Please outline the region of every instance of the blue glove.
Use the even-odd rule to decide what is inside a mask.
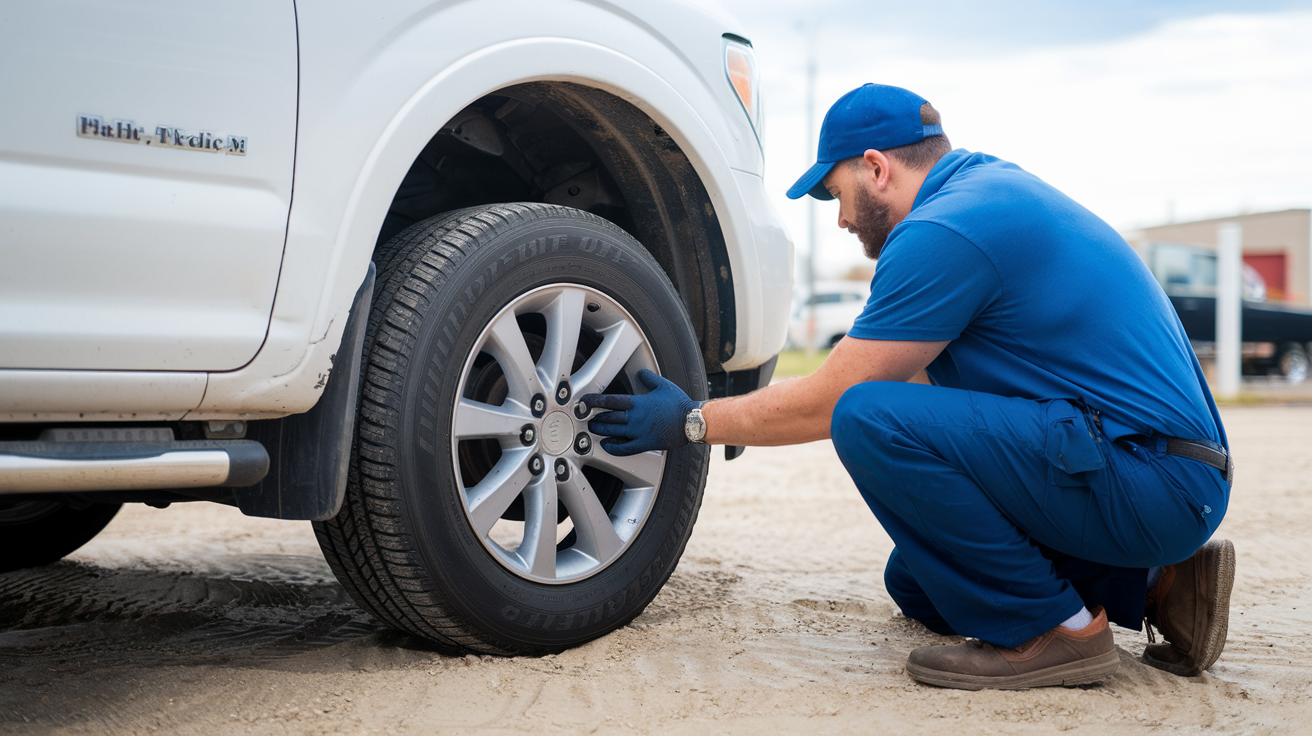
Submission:
[[[581,399],[590,408],[600,408],[609,410],[593,418],[588,426],[593,433],[608,436],[600,443],[608,453],[618,456],[628,456],[652,450],[673,450],[688,444],[685,432],[685,419],[691,410],[701,406],[703,402],[694,401],[677,385],[647,369],[638,372],[638,378],[651,392],[639,395],[607,394],[589,394]]]

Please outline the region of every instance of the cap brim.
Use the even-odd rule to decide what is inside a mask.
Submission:
[[[791,199],[798,199],[808,194],[820,200],[830,200],[834,198],[822,184],[824,178],[836,164],[834,163],[823,163],[817,162],[787,191],[787,196]]]

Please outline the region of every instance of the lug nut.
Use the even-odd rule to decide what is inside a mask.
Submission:
[[[571,394],[571,390],[568,382],[562,381],[559,385],[556,392],[557,403],[563,405],[568,402]]]
[[[532,425],[525,425],[521,430],[520,441],[527,446],[532,445],[536,439],[536,431]]]
[[[546,410],[546,406],[545,396],[538,394],[532,398],[530,405],[533,416],[539,418],[545,414]]]
[[[536,454],[530,458],[528,465],[531,474],[535,476],[539,475],[543,472],[544,464],[541,456]]]
[[[587,454],[591,448],[591,439],[587,433],[579,433],[576,438],[574,444],[575,451],[579,454]]]
[[[574,415],[579,419],[585,419],[590,412],[590,408],[582,400],[574,406]]]
[[[555,461],[555,473],[557,481],[564,481],[569,479],[569,464],[562,458]]]

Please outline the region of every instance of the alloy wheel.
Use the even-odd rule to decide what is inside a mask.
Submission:
[[[638,534],[649,514],[665,468],[665,452],[648,452],[629,457],[610,456],[586,426],[592,410],[580,400],[590,393],[634,393],[637,372],[645,368],[660,373],[651,346],[636,321],[615,299],[593,288],[572,284],[554,284],[529,291],[511,301],[484,327],[466,361],[459,381],[463,391],[453,412],[452,451],[462,503],[473,531],[496,562],[523,578],[545,584],[571,583],[594,575],[618,559]]]

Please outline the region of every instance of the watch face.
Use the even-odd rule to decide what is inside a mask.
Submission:
[[[704,437],[706,430],[706,426],[700,409],[695,409],[688,414],[685,423],[685,433],[689,441],[694,442],[700,442]]]

